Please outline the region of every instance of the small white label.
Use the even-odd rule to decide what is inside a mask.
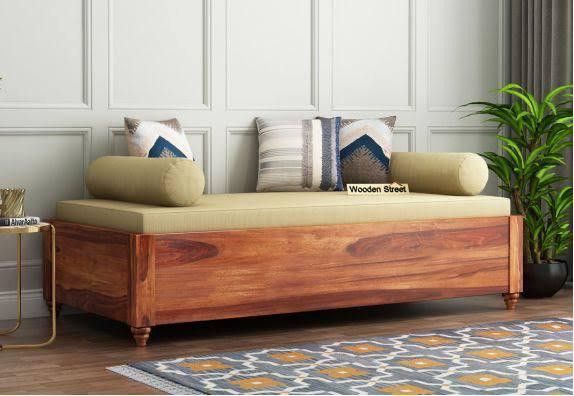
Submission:
[[[389,184],[347,184],[347,189],[348,195],[386,195],[405,194],[409,193],[409,189],[408,184],[400,184],[396,182]]]

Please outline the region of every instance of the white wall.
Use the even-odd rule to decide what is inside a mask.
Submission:
[[[398,151],[473,151],[496,150],[495,131],[474,119],[459,119],[465,114],[455,107],[470,100],[495,99],[490,91],[505,80],[504,0],[50,0],[0,0],[0,105],[0,186],[23,186],[27,189],[26,212],[46,217],[53,215],[55,201],[85,197],[83,173],[90,160],[103,155],[126,153],[122,127],[124,116],[152,119],[179,118],[206,174],[209,193],[252,191],[256,183],[257,143],[253,120],[255,116],[304,117],[339,115],[358,118],[397,114],[394,149]],[[15,240],[0,239],[0,319],[13,314],[15,278]],[[30,238],[25,247],[26,310],[33,315],[43,313],[40,295],[40,251],[38,238]]]

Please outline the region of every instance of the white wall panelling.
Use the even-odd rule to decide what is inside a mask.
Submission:
[[[505,13],[507,0],[63,0],[0,0],[0,104],[0,186],[21,185],[27,188],[27,212],[45,217],[53,215],[56,200],[84,197],[83,174],[90,160],[105,154],[126,154],[123,116],[153,120],[178,117],[206,175],[206,191],[214,193],[253,191],[256,185],[258,149],[254,118],[258,116],[294,118],[339,115],[350,118],[397,115],[394,142],[395,151],[479,151],[495,149],[494,131],[474,118],[460,119],[467,113],[452,110],[466,101],[496,98],[489,91],[505,81]],[[0,320],[11,314],[7,307],[15,301],[14,242],[0,237]],[[25,267],[27,301],[40,303],[40,239],[26,239]],[[28,307],[32,313],[44,313],[44,306]]]
[[[42,287],[41,278],[41,266],[42,262],[41,259],[34,259],[32,260],[24,260],[22,264],[22,268],[25,275],[22,280],[24,289],[37,289]],[[4,261],[0,263],[0,290],[6,290],[10,291],[15,289],[17,278],[16,261]],[[8,250],[12,250],[15,255],[16,249],[16,236],[10,237],[5,237],[9,243],[7,243]],[[23,247],[27,248],[27,239],[23,239]]]
[[[91,128],[0,128],[0,186],[17,186],[26,188],[25,212],[47,218],[54,216],[54,202],[65,199],[78,199],[84,197],[86,193],[83,180],[86,167],[89,161],[91,141]],[[16,295],[8,293],[15,289],[16,281],[16,238],[12,236],[5,236],[0,239],[0,319],[4,317],[3,306],[16,301]],[[23,284],[25,289],[32,290],[41,287],[41,237],[37,235],[23,236]],[[33,307],[32,312],[44,312],[42,307]],[[27,295],[29,300],[42,301],[31,295]]]
[[[332,35],[332,87],[331,106],[333,110],[377,111],[396,110],[414,110],[415,68],[415,0],[334,0],[333,6]]]
[[[43,217],[49,217],[54,215],[54,202],[65,199],[79,199],[86,195],[84,184],[84,173],[89,161],[91,134],[90,128],[0,128],[0,152],[1,186],[18,186],[26,189],[25,206],[25,212]],[[16,252],[13,247],[14,243],[7,238],[0,238],[0,262],[16,261]],[[40,244],[38,236],[29,236],[23,259],[37,259],[41,258],[39,248]]]
[[[497,96],[493,90],[501,86],[505,78],[504,31],[505,2],[501,0],[431,0],[429,4],[427,41],[428,63],[428,85],[427,90],[429,111],[458,111],[460,105],[482,98],[491,101],[497,101]]]
[[[318,25],[317,0],[226,0],[226,51],[227,109],[235,110],[315,110],[317,106],[318,82],[317,78],[318,46]]]
[[[227,140],[226,169],[227,179],[226,181],[227,191],[231,193],[249,191],[254,191],[257,183],[258,163],[258,141],[257,130],[253,128],[227,128]]]
[[[0,153],[1,185],[6,186],[21,186],[27,189],[25,204],[28,212],[33,211],[41,216],[48,216],[53,215],[53,202],[60,199],[73,198],[82,198],[86,193],[83,179],[85,171],[90,159],[91,143],[91,128],[72,128],[68,127],[56,128],[28,128],[16,127],[14,128],[0,128]]]
[[[43,0],[28,0],[24,1],[0,0],[0,76],[4,78],[0,83],[0,109],[79,109],[91,107],[91,0],[52,0],[48,7]]]
[[[108,9],[109,107],[120,109],[208,109],[210,105],[210,36],[210,0],[109,0]]]
[[[184,132],[195,156],[196,161],[205,174],[206,184],[205,189],[206,193],[211,192],[211,127],[197,127],[189,128],[183,127]],[[121,127],[110,127],[108,130],[108,155],[120,155],[118,156],[128,155],[128,150],[125,135],[125,129]]]
[[[43,299],[42,293],[42,289],[37,288],[33,289],[23,290],[22,299],[22,314],[24,318],[30,318],[42,316],[47,316],[49,313]],[[7,319],[15,318],[17,314],[17,293],[14,291],[0,291],[0,318]]]
[[[416,144],[415,140],[416,128],[414,127],[403,126],[399,126],[394,129],[393,134],[393,151],[402,152],[412,151],[416,151],[415,144]]]

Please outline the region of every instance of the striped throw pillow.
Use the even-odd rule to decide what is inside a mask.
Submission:
[[[339,133],[340,117],[303,120],[280,121],[261,118],[256,119],[259,135],[259,166],[257,192],[284,191],[323,191],[342,190],[342,182],[339,157]]]
[[[374,119],[342,119],[340,130],[340,158],[344,185],[351,183],[387,183],[389,179],[392,147],[392,132],[396,120],[396,116]]]

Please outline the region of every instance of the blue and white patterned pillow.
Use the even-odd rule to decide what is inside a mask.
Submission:
[[[160,157],[173,157],[194,159],[194,155],[190,147],[186,137],[177,119],[173,119],[162,121],[146,121],[129,118],[124,118],[128,148],[128,152],[132,156],[155,158]]]
[[[392,149],[392,132],[396,120],[396,116],[375,119],[342,119],[340,130],[340,158],[344,185],[351,183],[389,183],[391,153]]]
[[[340,117],[303,120],[273,120],[262,118],[256,120],[259,133],[259,166],[257,192],[282,191],[323,191],[342,190],[342,182],[339,157],[339,133]]]

